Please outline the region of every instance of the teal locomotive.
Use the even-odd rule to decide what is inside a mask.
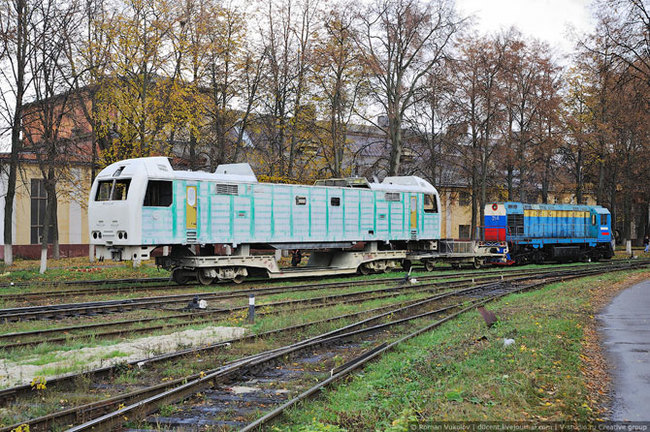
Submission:
[[[174,271],[174,278],[180,283],[194,276],[204,283],[210,283],[216,279],[241,280],[250,273],[283,276],[287,273],[278,268],[273,256],[252,254],[250,250],[311,250],[309,268],[353,269],[364,272],[386,270],[400,265],[408,250],[435,251],[440,237],[439,197],[435,188],[425,180],[414,176],[387,177],[380,183],[372,183],[360,178],[326,180],[309,185],[259,183],[249,164],[220,165],[214,173],[174,170],[166,157],[152,157],[120,161],[103,169],[94,181],[89,198],[89,230],[97,259],[135,260],[148,259],[155,248],[166,247],[167,254],[157,258],[159,264]],[[226,246],[226,254],[215,254],[216,245]]]

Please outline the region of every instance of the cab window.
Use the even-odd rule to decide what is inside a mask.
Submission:
[[[119,180],[116,180],[114,184],[112,193],[111,200],[118,201],[126,200],[127,199],[130,182],[130,179],[123,179]]]
[[[596,216],[594,213],[592,216],[592,225],[595,226],[596,224]]]
[[[106,201],[110,200],[112,186],[113,180],[107,181],[100,181],[98,187],[95,200],[98,201]]]
[[[605,214],[601,214],[601,226],[603,226],[607,225],[607,215]]]
[[[143,206],[148,206],[167,207],[171,205],[173,200],[172,189],[172,181],[164,181],[150,180],[147,185]]]
[[[118,180],[107,180],[99,182],[96,194],[95,201],[121,201],[127,199],[131,179],[122,179]]]
[[[437,213],[438,211],[437,201],[435,196],[426,194],[424,196],[424,212],[427,213]]]

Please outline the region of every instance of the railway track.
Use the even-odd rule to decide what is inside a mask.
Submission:
[[[105,410],[107,405],[117,407],[132,400],[141,400],[159,391],[172,388],[188,380],[203,376],[208,372],[195,374],[162,384],[144,388],[128,394],[97,402],[80,407],[76,407],[65,412],[55,413],[40,419],[35,419],[29,422],[30,430],[45,430],[51,427],[53,422],[70,421],[71,416],[75,416],[78,422],[79,414],[85,416],[90,414],[97,415],[99,411]],[[375,322],[380,319],[392,316],[404,309],[415,308],[424,304],[436,302],[465,292],[474,291],[482,287],[473,287],[456,291],[458,292],[437,295],[405,305],[401,305],[396,309],[391,309],[387,311],[375,310],[370,313],[380,312],[376,314],[347,326],[342,327],[325,334],[332,335]],[[233,362],[227,363],[226,367],[253,359],[261,358],[274,352],[283,352],[282,348],[268,351],[239,359]],[[22,394],[27,397],[32,396],[31,390]],[[314,340],[324,337],[322,334],[308,340]],[[223,349],[229,343],[223,343],[219,346]],[[297,343],[289,346],[299,346]],[[287,329],[294,331],[296,329]],[[351,315],[358,316],[358,314]]]
[[[403,334],[393,334],[393,341],[376,340],[375,349],[367,351],[350,350],[349,362],[332,372],[330,377],[323,377],[318,385],[303,392],[296,398],[289,400],[283,397],[276,398],[273,402],[282,406],[258,420],[252,420],[251,428],[282,413],[283,409],[300,399],[316,393],[320,388],[333,382],[401,342],[433,328],[465,311],[470,310],[478,305],[510,293],[528,289],[554,281],[602,273],[605,269],[586,269],[588,270],[559,272],[543,281],[531,282],[534,276],[528,276],[516,282],[500,281],[433,296],[396,309],[384,312],[327,333],[310,338],[298,343],[240,358],[209,371],[185,377],[175,381],[144,388],[131,394],[107,399],[68,410],[67,414],[59,413],[29,422],[30,430],[40,430],[55,423],[68,425],[74,415],[74,423],[85,422],[69,430],[107,430],[122,423],[125,415],[130,418],[143,418],[163,405],[186,399],[210,387],[217,401],[235,383],[248,383],[252,377],[263,377],[264,371],[273,370],[285,358],[301,358],[302,353],[313,351],[317,346],[328,346],[361,335],[377,334],[395,326],[435,317],[435,321]],[[439,306],[440,300],[448,300],[455,297],[461,298],[456,303]],[[619,265],[608,270],[613,271],[639,267],[630,265]],[[150,422],[162,423],[160,418],[149,417]],[[192,421],[196,423],[197,419],[191,415]],[[506,285],[515,283],[521,285]],[[95,419],[87,421],[91,417]]]
[[[156,291],[175,290],[196,289],[196,284],[179,285],[170,282],[170,278],[145,278],[143,279],[116,279],[89,281],[39,282],[39,286],[56,286],[60,285],[69,286],[88,285],[84,288],[40,291],[31,291],[8,294],[0,294],[0,303],[5,304],[14,302],[27,303],[33,303],[41,301],[50,301],[54,298],[67,298],[88,296],[130,294],[140,291]],[[473,270],[458,271],[450,268],[448,269],[436,269],[434,275],[427,275],[419,277],[442,277],[446,278],[495,273],[503,273],[514,271],[526,271],[531,269],[523,270],[485,269],[477,271]],[[257,284],[272,285],[286,284],[285,280],[271,280],[264,279],[249,281],[244,289],[255,288]],[[15,286],[30,286],[34,283],[16,283]],[[402,277],[386,278],[387,281],[399,281]],[[565,265],[558,268],[577,268],[581,266]],[[296,284],[300,286],[308,286],[312,284],[308,282]],[[0,290],[11,286],[5,284],[0,286]],[[607,265],[616,261],[611,262],[592,265]],[[362,282],[355,278],[351,278],[352,282]],[[219,285],[227,286],[234,284],[224,283]],[[329,282],[335,284],[344,282]]]
[[[325,289],[344,288],[351,285],[364,286],[403,281],[403,277],[389,278],[301,284],[286,286],[273,286],[266,288],[251,288],[234,290],[226,292],[199,292],[128,299],[62,304],[58,304],[0,309],[0,321],[11,322],[24,320],[57,319],[68,317],[114,313],[143,309],[162,309],[168,305],[181,304],[186,304],[196,297],[206,300],[219,300],[230,299],[251,294],[260,295],[267,295],[283,293],[291,291],[303,291]],[[535,269],[494,272],[473,273],[469,275],[463,272],[444,275],[444,279],[472,276],[476,279],[489,277],[493,274],[504,275],[514,275],[535,274],[541,270]],[[419,280],[424,281],[441,278],[440,274],[419,276]],[[616,264],[611,262],[603,264],[598,264],[598,269],[602,266],[608,268]],[[553,268],[546,271],[558,271]]]
[[[86,337],[91,337],[96,340],[140,333],[149,333],[154,331],[182,327],[187,325],[214,322],[216,317],[247,310],[247,305],[229,308],[182,313],[166,316],[163,320],[182,320],[173,324],[158,324],[145,327],[110,329],[116,327],[132,326],[150,323],[158,323],[164,318],[159,317],[62,327],[31,331],[0,334],[0,349],[14,349],[44,344],[55,344],[64,343],[72,339],[76,342],[80,339]],[[357,303],[415,293],[429,293],[438,291],[444,287],[453,288],[474,284],[476,278],[465,278],[457,281],[451,285],[447,282],[424,283],[415,285],[402,285],[370,291],[361,291],[336,295],[322,296],[305,299],[259,304],[259,315],[276,314],[284,312],[283,308],[290,307],[294,311],[320,307],[323,303],[339,301],[350,303]],[[480,278],[482,282],[520,277],[520,275],[495,276]]]
[[[150,333],[154,331],[171,329],[185,326],[212,322],[216,317],[247,309],[246,306],[179,313],[173,313],[164,317],[157,317],[115,321],[100,323],[61,327],[38,330],[0,334],[0,349],[14,349],[27,347],[43,344],[56,344],[65,343],[71,340],[77,341],[85,337],[92,337],[96,340],[100,339],[120,337],[130,334]],[[448,284],[442,281],[432,282],[427,282],[435,277],[424,278],[425,282],[415,285],[402,285],[370,292],[366,291],[344,294],[336,298],[349,302],[356,301],[351,298],[359,295],[359,302],[417,291],[429,292],[436,287]],[[542,269],[536,271],[514,272],[497,275],[486,274],[478,277],[459,279],[459,283],[519,277],[523,275],[541,275],[549,273]],[[306,299],[295,302],[282,302],[260,305],[264,310],[289,305],[295,307],[305,303],[305,308],[314,308],[314,304],[334,299],[330,296]],[[234,298],[246,296],[251,292],[246,290],[240,290],[239,292],[223,293],[221,298]],[[367,285],[382,283],[379,279],[375,281],[365,281]],[[336,285],[328,284],[327,287],[343,287],[348,285]],[[272,288],[266,295],[277,294]],[[309,290],[321,289],[310,285]],[[372,297],[366,297],[374,293],[379,293]],[[173,323],[168,322],[173,319]]]

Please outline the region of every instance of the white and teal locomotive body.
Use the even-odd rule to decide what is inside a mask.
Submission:
[[[101,171],[93,183],[89,200],[90,243],[95,245],[96,257],[123,260],[147,260],[154,248],[165,246],[169,253],[158,262],[175,271],[178,282],[195,273],[199,280],[207,284],[215,279],[240,279],[256,269],[271,274],[284,274],[267,255],[258,256],[250,253],[251,249],[267,249],[312,250],[310,267],[358,267],[354,270],[379,271],[399,265],[407,250],[436,250],[440,234],[439,196],[435,188],[425,180],[414,176],[388,177],[380,183],[371,183],[359,178],[319,181],[314,185],[259,183],[248,164],[220,165],[214,173],[174,170],[165,156],[125,160],[112,164]],[[231,254],[224,256],[216,255],[214,245],[226,245]],[[364,242],[365,247],[355,253],[355,245]]]

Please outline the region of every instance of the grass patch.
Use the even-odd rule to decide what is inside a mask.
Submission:
[[[4,283],[32,281],[38,282],[43,281],[53,282],[75,280],[91,280],[117,278],[169,277],[169,272],[155,267],[152,261],[147,261],[138,268],[133,268],[131,262],[121,262],[89,263],[88,257],[64,258],[57,260],[48,259],[48,271],[42,276],[39,272],[40,260],[27,260],[17,259],[11,267],[0,262],[0,284]]]
[[[500,319],[490,330],[486,328],[477,312],[469,312],[437,329],[408,342],[364,369],[360,376],[324,393],[319,400],[308,402],[288,413],[278,430],[390,430],[396,425],[430,421],[560,421],[577,422],[597,420],[603,411],[591,394],[589,379],[583,372],[585,329],[594,327],[593,317],[604,302],[595,300],[606,290],[612,293],[619,289],[627,278],[639,276],[640,272],[612,273],[548,286],[536,291],[509,296],[488,306]],[[504,347],[504,338],[515,339],[514,345]]]

